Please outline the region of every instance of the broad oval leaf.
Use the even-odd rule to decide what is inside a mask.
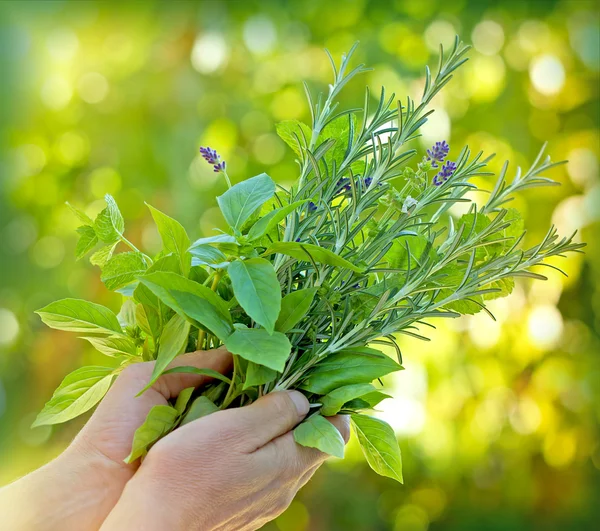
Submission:
[[[135,432],[131,451],[124,461],[129,464],[146,455],[151,446],[161,438],[172,430],[179,415],[178,411],[173,407],[165,405],[155,405],[149,412],[144,422]]]
[[[77,417],[90,409],[100,401],[109,389],[114,377],[113,368],[89,366],[78,369],[67,375],[35,420],[32,427],[62,423]]]
[[[363,272],[363,269],[345,259],[331,251],[322,247],[312,244],[296,242],[273,242],[263,255],[268,255],[276,253],[287,255],[302,261],[321,263],[328,265],[345,268],[358,273]]]
[[[141,253],[137,252],[126,252],[117,254],[107,261],[102,271],[101,279],[104,283],[107,289],[114,291],[135,281],[139,275],[143,274],[147,270],[147,265]]]
[[[163,243],[163,246],[166,252],[175,254],[179,259],[181,273],[186,277],[188,273],[191,265],[191,258],[188,249],[190,245],[190,240],[184,228],[179,222],[146,203],[156,224]]]
[[[267,367],[276,371],[282,372],[284,368],[291,351],[291,345],[288,339],[284,334],[277,332],[270,334],[265,329],[237,329],[224,342],[229,352],[236,354],[245,359]]]
[[[46,325],[52,328],[65,331],[69,331],[78,333],[112,335],[116,334],[123,335],[122,330],[120,326],[116,315],[110,310],[104,306],[83,300],[69,298],[53,302],[41,309],[36,311]]]
[[[320,400],[322,405],[321,410],[321,414],[325,416],[332,416],[338,413],[346,403],[354,399],[359,398],[376,390],[374,386],[368,383],[364,384],[354,384],[343,386],[332,391],[322,398]]]
[[[222,195],[217,197],[217,201],[227,223],[235,230],[239,231],[246,220],[251,216],[253,212],[274,195],[275,191],[275,183],[267,174],[263,173],[259,175],[241,182],[235,185]]]
[[[137,355],[137,348],[135,342],[130,337],[124,336],[118,336],[103,337],[83,337],[88,341],[100,352],[110,357],[121,356],[133,357]]]
[[[275,330],[284,333],[294,328],[297,323],[307,314],[318,288],[308,288],[306,289],[298,290],[290,293],[284,297],[281,302],[281,309],[275,325]]]
[[[295,441],[302,446],[316,448],[323,452],[342,459],[344,455],[345,442],[342,436],[335,426],[321,415],[316,414],[305,420],[295,428],[293,432]]]
[[[382,420],[364,415],[354,414],[351,417],[353,426],[359,442],[368,463],[374,471],[383,476],[389,477],[403,483],[401,454],[395,434],[392,428]]]
[[[183,414],[192,395],[195,390],[195,387],[190,387],[182,390],[177,397],[176,401],[173,407],[176,409],[179,415]]]
[[[290,204],[272,211],[260,218],[250,229],[247,236],[250,242],[260,238],[266,234],[268,234],[271,229],[284,220],[286,216],[307,202],[309,200],[302,200]]]
[[[368,383],[389,373],[403,369],[403,367],[389,357],[373,349],[365,348],[355,348],[351,351],[343,351],[328,356],[311,370],[300,386],[301,389],[321,395],[325,395],[340,387],[351,384]]]
[[[243,387],[244,391],[248,388],[272,382],[277,376],[278,372],[262,365],[249,361],[246,371],[246,375]]]
[[[181,420],[180,426],[184,425],[215,412],[220,410],[207,396],[199,396],[193,401],[188,410]]]
[[[252,258],[244,261],[238,260],[231,263],[227,269],[230,277],[235,297],[240,305],[252,319],[272,333],[281,308],[281,288],[272,264],[267,260],[260,258]]]

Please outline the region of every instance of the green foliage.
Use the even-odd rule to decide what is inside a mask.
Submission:
[[[163,242],[164,250],[167,253],[172,253],[178,257],[180,265],[180,272],[187,277],[191,263],[191,259],[187,249],[190,247],[190,240],[185,230],[181,224],[174,219],[161,212],[150,205],[147,205],[151,212]]]
[[[207,396],[198,396],[192,403],[188,410],[182,418],[180,424],[181,426],[220,410]]]
[[[135,281],[139,275],[143,274],[147,268],[146,263],[141,253],[137,252],[120,253],[109,259],[105,264],[102,271],[101,279],[109,290],[116,290],[125,286]]]
[[[157,405],[152,408],[143,424],[135,431],[133,440],[131,453],[126,457],[124,461],[129,464],[146,455],[151,446],[155,443],[162,437],[171,431],[174,427],[179,414],[176,408],[165,405]]]
[[[264,254],[267,255],[277,253],[283,254],[307,262],[314,262],[318,264],[323,264],[347,269],[354,272],[361,273],[362,269],[328,249],[311,244],[294,242],[274,242]]]
[[[236,354],[247,360],[279,372],[283,371],[286,362],[291,351],[291,345],[288,339],[284,334],[277,332],[269,333],[266,329],[244,328],[239,328],[230,336],[224,342],[229,352]]]
[[[315,288],[307,288],[292,292],[285,296],[281,302],[281,310],[275,324],[275,329],[280,332],[285,333],[294,328],[302,319],[307,313],[314,299],[317,289]]]
[[[323,452],[343,459],[345,443],[340,433],[335,426],[321,415],[312,415],[296,427],[293,432],[295,441],[302,446],[316,448]]]
[[[60,330],[68,331],[78,333],[107,335],[122,334],[121,327],[115,314],[105,307],[88,301],[76,299],[64,299],[51,303],[36,312],[47,326]]]
[[[338,413],[343,407],[347,403],[353,400],[375,392],[375,387],[369,383],[357,384],[343,386],[330,392],[321,399],[321,414],[325,416],[332,416]]]

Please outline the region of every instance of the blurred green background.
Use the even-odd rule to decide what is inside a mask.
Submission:
[[[115,194],[127,220],[128,238],[151,252],[161,245],[143,200],[180,219],[194,238],[222,223],[214,198],[225,188],[198,155],[198,146],[208,144],[223,153],[234,181],[265,171],[282,183],[291,183],[297,174],[293,155],[273,132],[277,120],[310,118],[300,82],[305,79],[314,90],[325,90],[330,74],[324,46],[336,56],[361,40],[356,59],[376,69],[349,84],[344,104],[362,105],[365,83],[376,93],[382,84],[401,97],[419,94],[425,62],[436,65],[438,43],[450,44],[456,33],[473,45],[471,59],[434,103],[436,111],[423,131],[421,150],[436,140],[448,139],[455,157],[463,144],[497,154],[492,170],[509,158],[512,171],[531,162],[545,139],[553,160],[570,159],[551,174],[563,187],[530,191],[514,203],[526,213],[531,239],[539,238],[552,221],[564,235],[578,228],[587,252],[562,263],[570,278],[551,272],[549,282],[522,282],[510,298],[493,302],[496,323],[482,314],[451,323],[439,323],[430,343],[403,340],[406,370],[388,381],[397,399],[382,402],[380,414],[398,431],[405,465],[405,486],[372,474],[353,443],[345,460],[327,464],[269,530],[585,530],[600,520],[600,360],[600,182],[598,173],[599,139],[599,14],[595,1],[501,1],[496,3],[459,1],[306,1],[119,2],[0,2],[0,10],[0,410],[0,485],[45,463],[64,448],[85,419],[55,428],[29,428],[34,416],[67,372],[98,357],[89,346],[71,335],[44,328],[32,311],[62,297],[88,298],[117,310],[120,296],[107,292],[91,264],[73,259],[77,221],[63,204],[67,200],[93,214],[101,210],[104,193]]]

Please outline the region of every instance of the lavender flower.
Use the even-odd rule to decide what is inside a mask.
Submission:
[[[351,191],[351,187],[350,180],[349,178],[343,177],[344,178],[340,178],[336,184],[337,188],[338,186],[338,191],[342,191],[347,192]]]
[[[315,212],[317,209],[317,207],[315,203],[311,201],[308,204],[308,211],[311,212]]]
[[[436,142],[432,148],[427,150],[428,160],[431,161],[433,169],[438,167],[438,163],[442,163],[445,159],[449,152],[450,147],[445,140],[440,142]]]
[[[226,162],[221,160],[220,156],[215,150],[208,147],[200,147],[200,152],[202,156],[208,163],[213,165],[214,172],[225,172]]]
[[[433,179],[433,183],[435,186],[439,186],[448,180],[452,176],[456,169],[457,165],[451,161],[447,161],[443,166],[441,170]]]

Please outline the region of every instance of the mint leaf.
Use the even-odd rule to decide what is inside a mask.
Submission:
[[[99,213],[94,223],[95,230],[100,240],[106,243],[115,243],[121,239],[124,229],[124,220],[118,207],[112,195],[106,194],[105,199],[107,207]]]
[[[116,255],[107,261],[102,271],[101,278],[107,289],[114,291],[135,281],[139,275],[143,274],[147,268],[145,260],[142,254],[138,252],[124,252]]]
[[[276,332],[269,334],[265,329],[248,329],[236,329],[224,342],[226,347],[232,354],[236,354],[245,359],[264,366],[279,372],[283,371],[286,362],[291,352],[291,345],[287,337],[283,334]]]
[[[111,258],[114,251],[118,243],[118,242],[112,243],[114,244],[104,246],[90,256],[90,264],[98,266],[102,269],[105,265],[107,261]]]
[[[277,134],[298,156],[302,156],[303,149],[310,143],[312,134],[311,128],[307,125],[297,120],[286,120],[276,124],[276,130]]]
[[[293,433],[295,441],[302,446],[316,448],[321,451],[339,458],[343,458],[345,444],[342,436],[335,426],[321,415],[313,415],[305,420],[294,429]]]
[[[88,225],[84,225],[77,228],[77,231],[80,236],[78,241],[76,245],[75,252],[76,258],[79,260],[95,247],[98,242],[98,238],[95,231],[93,227]]]

